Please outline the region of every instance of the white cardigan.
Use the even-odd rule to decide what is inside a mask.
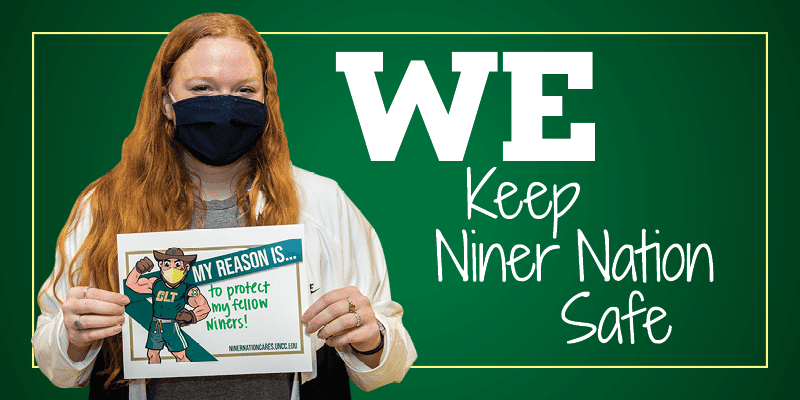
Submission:
[[[391,299],[388,275],[383,251],[376,232],[356,207],[334,181],[294,167],[294,176],[300,202],[300,223],[305,225],[305,252],[309,281],[316,290],[310,294],[310,303],[316,302],[325,292],[353,285],[369,298],[377,318],[386,328],[385,344],[380,364],[372,370],[350,352],[338,352],[345,363],[349,377],[362,389],[368,391],[392,382],[400,382],[416,358],[416,351],[409,335],[401,323],[403,308]],[[56,257],[56,267],[40,291],[40,306],[42,313],[38,318],[32,342],[37,363],[41,371],[58,387],[81,387],[87,384],[96,358],[100,350],[100,341],[94,343],[84,361],[74,362],[67,355],[68,342],[61,307],[49,287],[59,263]],[[67,260],[72,259],[91,228],[92,220],[89,204],[84,200],[82,218],[76,222],[76,229],[65,240]],[[55,288],[62,302],[66,297],[68,291],[75,282],[62,277]],[[131,384],[131,399],[144,398],[144,383]],[[312,335],[312,345],[315,350],[323,346],[325,342]],[[303,382],[316,377],[316,364],[314,372],[300,374]],[[260,196],[255,209],[262,210],[265,204]],[[297,398],[298,380],[296,379],[292,397]]]

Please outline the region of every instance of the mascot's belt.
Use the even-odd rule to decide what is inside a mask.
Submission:
[[[178,322],[174,319],[164,319],[153,317],[153,322],[156,322],[153,333],[158,333],[156,332],[160,330],[162,334],[163,332],[163,325],[161,325],[165,323],[168,324],[172,324]]]

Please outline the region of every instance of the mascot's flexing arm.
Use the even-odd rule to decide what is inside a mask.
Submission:
[[[127,277],[126,286],[138,293],[152,294],[153,318],[148,331],[147,347],[149,364],[159,364],[161,360],[160,353],[164,346],[173,354],[178,362],[191,362],[186,355],[187,343],[181,330],[182,326],[193,324],[206,318],[210,310],[208,303],[197,286],[189,285],[184,282],[191,267],[197,259],[197,255],[185,255],[180,248],[171,248],[163,253],[153,250],[153,256],[157,261],[161,276],[148,278],[140,276],[154,269],[154,263],[146,257],[138,261]],[[186,309],[187,303],[193,309]]]

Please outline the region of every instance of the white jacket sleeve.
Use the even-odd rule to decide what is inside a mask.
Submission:
[[[39,304],[42,314],[38,317],[35,331],[32,340],[36,362],[39,368],[48,378],[54,384],[60,387],[81,387],[87,385],[96,358],[100,350],[101,341],[94,342],[85,359],[79,362],[73,362],[68,356],[67,351],[69,342],[64,324],[63,315],[60,302],[56,299],[51,285],[60,266],[57,255],[55,268],[39,292]],[[65,249],[68,262],[74,257],[81,244],[85,240],[91,226],[91,220],[89,206],[83,208],[82,217],[76,223],[75,228],[65,241]],[[62,302],[66,299],[68,290],[76,283],[64,274],[55,287],[55,291]],[[80,259],[76,263],[79,267]]]
[[[393,382],[400,382],[416,358],[417,354],[411,339],[402,322],[403,308],[391,299],[389,281],[384,253],[376,232],[361,213],[339,188],[338,194],[340,217],[340,228],[339,237],[343,253],[344,275],[349,282],[370,299],[376,317],[385,327],[384,347],[379,365],[373,370],[359,360],[347,346],[345,351],[338,351],[347,367],[348,376],[363,390],[368,391]]]

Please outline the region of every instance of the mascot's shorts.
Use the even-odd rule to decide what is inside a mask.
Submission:
[[[173,353],[185,350],[187,347],[187,343],[178,323],[177,322],[169,323],[163,323],[159,321],[152,321],[150,325],[148,333],[149,333],[146,348],[153,350],[162,350],[165,344],[166,344],[168,350]]]

